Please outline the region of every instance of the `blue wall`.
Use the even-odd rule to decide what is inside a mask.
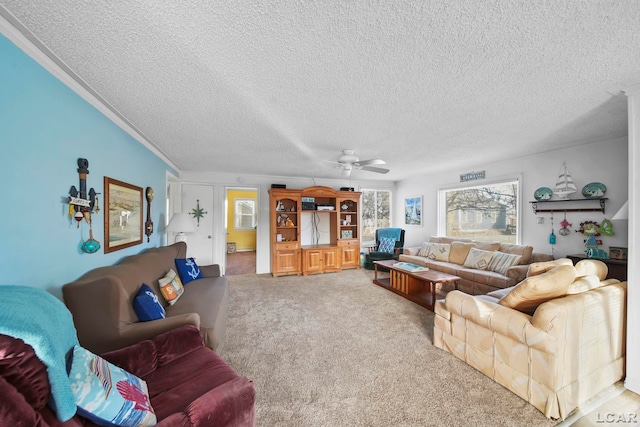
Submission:
[[[39,287],[61,297],[60,287],[94,267],[113,264],[123,257],[163,243],[163,237],[156,231],[164,229],[166,211],[166,171],[177,173],[169,165],[107,118],[0,34],[0,202],[0,285],[12,284]],[[71,185],[78,187],[77,158],[86,158],[89,162],[87,187],[104,194],[102,179],[106,176],[144,188],[150,186],[156,191],[151,211],[156,230],[148,244],[145,236],[142,244],[107,254],[104,253],[103,216],[103,194],[99,195],[101,211],[93,217],[93,234],[103,247],[95,254],[84,254],[79,247],[88,237],[89,229],[86,221],[78,228],[75,221],[69,217],[66,200]]]

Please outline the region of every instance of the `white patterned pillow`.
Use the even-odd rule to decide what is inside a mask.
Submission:
[[[450,248],[450,244],[442,243],[432,243],[432,245],[428,257],[429,259],[437,261],[444,261],[448,262],[449,260]]]
[[[481,270],[486,270],[493,256],[493,251],[488,251],[482,250],[475,248],[471,248],[464,263],[464,267],[476,269]]]
[[[380,241],[378,249],[379,252],[388,253],[393,254],[395,251],[395,246],[396,240],[392,238],[382,238]]]
[[[520,262],[521,256],[514,254],[509,254],[498,251],[495,251],[491,260],[488,265],[487,269],[501,274],[506,275],[507,270],[511,267],[516,265]]]
[[[417,254],[419,256],[428,257],[433,243],[427,242],[423,242]]]

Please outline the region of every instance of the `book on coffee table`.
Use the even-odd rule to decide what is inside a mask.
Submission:
[[[420,272],[429,271],[428,267],[406,262],[399,262],[394,264],[393,263],[393,267],[399,269],[410,272]]]

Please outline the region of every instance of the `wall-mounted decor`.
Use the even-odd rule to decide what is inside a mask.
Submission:
[[[470,181],[475,180],[485,179],[485,171],[483,170],[484,171],[479,171],[466,173],[460,175],[460,182],[466,182]]]
[[[89,173],[88,167],[89,163],[87,159],[82,158],[78,158],[77,163],[78,167],[77,171],[79,175],[79,191],[75,186],[71,186],[68,199],[69,207],[69,216],[75,220],[78,228],[83,219],[89,224],[89,239],[81,245],[82,251],[86,253],[96,253],[100,248],[100,242],[94,239],[92,231],[92,214],[97,214],[100,210],[97,194],[93,188],[87,191],[86,180]]]
[[[422,225],[422,196],[406,197],[405,200],[405,225]]]
[[[151,219],[151,203],[154,197],[154,192],[152,187],[146,187],[145,194],[147,202],[147,216],[145,224],[145,234],[147,237],[147,242],[151,241],[150,240],[150,236],[153,232],[153,227],[154,225]]]
[[[609,257],[612,259],[617,260],[621,260],[626,261],[628,258],[628,249],[625,247],[609,247]]]
[[[143,189],[139,187],[104,176],[104,182],[105,202],[106,212],[104,216],[104,235],[105,245],[104,252],[107,253],[122,249],[142,243],[143,217]]]
[[[193,217],[193,218],[197,220],[197,226],[199,227],[200,218],[202,218],[209,212],[207,212],[200,208],[199,203],[199,198],[197,201],[197,207],[193,209],[191,213],[190,213]]]

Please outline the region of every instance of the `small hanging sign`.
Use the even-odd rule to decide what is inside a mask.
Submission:
[[[465,182],[475,180],[484,179],[485,177],[485,172],[484,170],[482,171],[472,172],[460,175],[460,182]]]

